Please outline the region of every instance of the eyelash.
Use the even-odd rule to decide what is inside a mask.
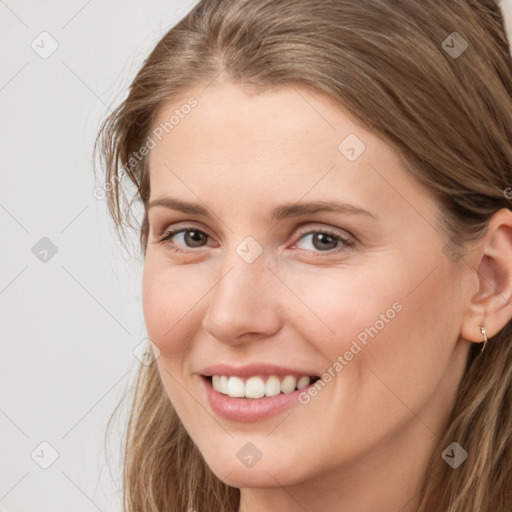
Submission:
[[[299,233],[299,235],[295,243],[307,235],[321,233],[329,236],[344,244],[344,247],[333,249],[326,251],[317,251],[305,250],[308,252],[316,253],[320,257],[332,255],[344,251],[354,249],[355,243],[354,241],[343,237],[336,233],[327,229],[323,230],[317,229],[319,230],[305,230]],[[189,253],[199,249],[190,248],[186,249],[177,248],[176,244],[170,242],[170,239],[177,234],[189,231],[194,231],[206,236],[206,238],[210,236],[205,232],[192,226],[185,227],[167,231],[155,242],[161,244],[168,245],[171,249],[173,251],[177,253]]]

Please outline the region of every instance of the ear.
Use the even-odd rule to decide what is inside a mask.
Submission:
[[[483,342],[483,337],[479,325],[484,324],[487,337],[490,338],[499,332],[512,318],[512,211],[504,207],[496,212],[490,219],[486,235],[476,243],[472,256],[464,259],[471,267],[471,272],[475,279],[477,291],[470,298],[464,317],[460,335],[463,339],[478,343]]]

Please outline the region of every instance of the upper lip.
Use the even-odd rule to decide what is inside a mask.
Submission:
[[[209,377],[213,375],[226,376],[231,376],[248,377],[260,375],[290,375],[299,377],[304,376],[317,376],[316,373],[308,370],[300,370],[278,365],[263,363],[253,363],[241,366],[234,366],[223,363],[207,366],[199,372],[201,375]]]

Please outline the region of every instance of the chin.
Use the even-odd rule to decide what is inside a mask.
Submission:
[[[245,454],[250,453],[251,447],[247,448],[248,442],[241,441],[231,450],[223,450],[221,454],[210,453],[203,457],[207,465],[218,478],[228,485],[239,488],[251,487],[260,488],[287,486],[299,483],[306,478],[306,474],[301,474],[296,470],[305,464],[288,457],[284,459],[278,455],[268,456],[262,455],[260,459],[254,462],[249,459],[244,462]]]
[[[211,468],[215,475],[225,483],[230,486],[240,488],[269,488],[293,485],[294,480],[288,473],[286,479],[283,476],[283,470],[272,465],[268,467],[264,465],[258,465],[252,468],[245,468],[233,464],[229,465],[218,465]]]

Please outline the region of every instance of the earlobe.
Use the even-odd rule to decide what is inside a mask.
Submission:
[[[481,343],[497,334],[512,318],[512,211],[504,207],[494,214],[489,223],[488,231],[478,244],[477,257],[472,270],[478,282],[478,289],[471,298],[466,310],[460,335],[464,339],[477,343]],[[485,330],[482,332],[482,324]]]

